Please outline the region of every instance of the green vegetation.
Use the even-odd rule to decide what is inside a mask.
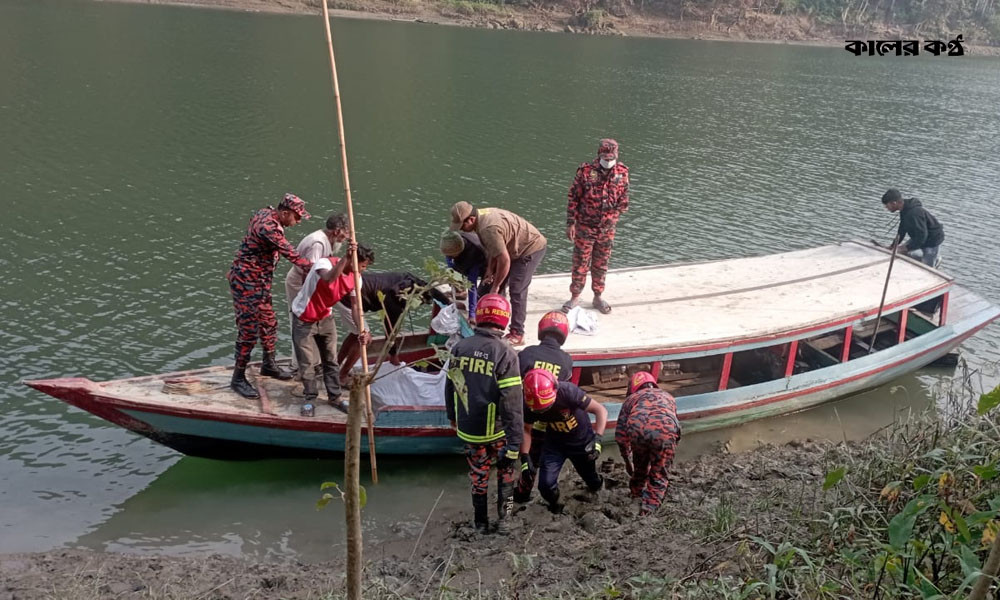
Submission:
[[[719,472],[705,472],[702,481],[703,500],[686,503],[645,522],[627,538],[616,538],[614,530],[584,552],[575,552],[576,580],[545,578],[550,550],[540,537],[523,543],[524,552],[506,552],[510,575],[489,589],[447,584],[452,557],[441,566],[440,559],[425,587],[441,598],[547,598],[720,600],[869,599],[980,600],[997,597],[997,572],[1000,554],[1000,388],[982,396],[972,390],[975,373],[966,373],[941,389],[934,413],[902,418],[864,442],[807,448],[793,444],[737,468],[748,475],[737,494],[716,493]],[[629,572],[630,560],[616,555],[616,540],[639,548],[640,555],[656,557],[639,570]],[[406,590],[374,583],[370,584],[375,598],[419,598]],[[689,545],[700,549],[694,561],[679,566],[674,562]],[[497,559],[493,550],[484,551],[488,561],[465,565],[474,570]],[[690,489],[672,492],[680,498],[701,498]],[[555,541],[559,549],[569,538]],[[419,582],[425,574],[411,574]],[[469,561],[469,554],[455,561]]]
[[[443,5],[461,15],[470,17],[473,16],[504,17],[510,14],[503,6],[503,1],[495,3],[475,0],[440,0]]]

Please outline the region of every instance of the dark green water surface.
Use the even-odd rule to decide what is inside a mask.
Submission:
[[[252,211],[295,191],[319,217],[343,207],[334,113],[322,22],[316,16],[272,16],[141,5],[8,0],[0,3],[0,269],[0,552],[79,546],[138,551],[207,552],[323,559],[338,553],[340,510],[312,513],[320,481],[339,478],[340,463],[310,461],[233,464],[186,458],[18,384],[21,379],[76,375],[106,379],[230,362],[234,329],[225,274]],[[599,137],[616,136],[632,173],[632,209],[620,227],[612,266],[743,256],[885,234],[889,218],[878,199],[889,185],[920,196],[945,225],[944,268],[964,284],[997,301],[1000,157],[1000,60],[974,58],[858,58],[838,48],[597,37],[478,30],[373,21],[334,21],[360,238],[376,247],[378,269],[418,269],[432,256],[454,200],[507,207],[531,219],[551,240],[542,272],[567,271],[571,247],[563,237],[565,195],[576,165],[592,157]],[[866,434],[905,407],[929,404],[922,387],[943,375],[929,371],[902,380],[910,398],[881,389],[820,410],[686,440],[681,454],[694,455],[717,440],[743,448],[762,440]],[[383,479],[365,512],[372,536],[398,534],[380,523],[420,524],[442,488],[448,505],[465,506],[467,495],[462,459],[407,460],[383,458]],[[976,366],[1000,359],[1000,334],[991,328],[966,344],[966,357]],[[318,225],[316,220],[287,232],[295,242]]]

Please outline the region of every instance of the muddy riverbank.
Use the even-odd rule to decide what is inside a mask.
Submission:
[[[628,497],[624,469],[610,458],[602,462],[607,488],[590,495],[569,467],[561,482],[566,509],[555,516],[536,500],[519,508],[510,536],[476,534],[471,527],[471,507],[440,510],[427,506],[427,518],[395,524],[396,538],[366,548],[365,598],[677,598],[685,600],[729,598],[852,598],[882,595],[886,598],[963,597],[987,566],[990,552],[1000,554],[1000,446],[1000,417],[970,417],[969,402],[955,402],[962,392],[951,394],[949,406],[963,409],[936,417],[899,420],[864,441],[838,444],[797,441],[732,455],[720,449],[675,467],[667,500],[655,517],[638,519],[636,501]],[[47,598],[338,598],[343,596],[342,560],[313,565],[296,562],[255,563],[232,558],[144,556],[58,551],[0,556],[0,600]],[[983,412],[1000,404],[1000,391],[978,401]]]
[[[734,572],[737,547],[733,536],[755,526],[752,522],[737,523],[737,507],[766,501],[780,511],[783,491],[815,495],[828,468],[833,445],[794,441],[789,445],[764,447],[734,456],[722,450],[677,466],[667,501],[656,517],[638,521],[636,500],[628,498],[625,475],[620,465],[605,461],[607,488],[594,496],[586,492],[568,464],[562,480],[568,504],[563,515],[553,515],[536,499],[519,509],[513,533],[508,537],[475,534],[469,522],[471,511],[434,512],[421,536],[422,522],[398,523],[398,538],[367,549],[368,577],[375,595],[435,598],[444,588],[475,594],[527,592],[557,593],[610,582],[620,583],[639,576],[682,578]],[[55,598],[324,598],[338,596],[343,580],[342,564],[254,563],[229,557],[143,556],[70,550],[0,556],[0,599]]]

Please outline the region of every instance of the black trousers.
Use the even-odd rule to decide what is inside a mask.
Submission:
[[[517,259],[512,259],[510,268],[506,283],[509,288],[512,314],[509,329],[511,333],[523,335],[525,330],[525,322],[527,307],[527,292],[535,271],[544,257],[547,247],[543,247],[542,249]]]

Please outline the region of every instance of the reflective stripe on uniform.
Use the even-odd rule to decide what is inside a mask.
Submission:
[[[503,379],[497,381],[498,386],[500,389],[504,389],[508,387],[520,386],[522,382],[520,376],[516,376]]]
[[[492,436],[495,432],[496,408],[496,403],[488,403],[487,409],[486,436]]]
[[[458,429],[457,436],[462,440],[471,443],[487,443],[499,440],[505,438],[505,432],[501,431],[492,435],[481,435],[483,436],[469,434],[465,433]]]

